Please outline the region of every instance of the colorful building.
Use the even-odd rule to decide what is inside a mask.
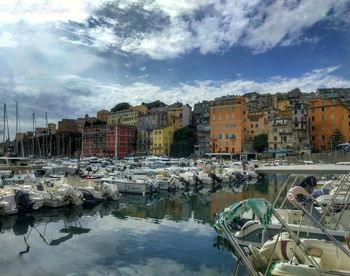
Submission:
[[[118,126],[99,125],[97,126],[91,126],[83,128],[82,140],[82,156],[86,157],[90,156],[109,157],[122,158],[126,156],[132,155],[135,153],[136,145],[136,128],[131,126],[117,125]]]
[[[136,106],[129,109],[119,111],[112,113],[107,116],[107,121],[108,125],[115,125],[119,124],[133,126],[137,127],[138,123],[138,119],[140,115],[146,112],[147,112],[147,107],[142,105],[138,105],[140,106]]]
[[[313,149],[318,151],[331,149],[332,145],[331,144],[330,138],[337,130],[340,131],[343,136],[345,141],[349,141],[349,109],[345,104],[341,102],[336,99],[331,99],[316,98],[308,100],[308,117],[309,121],[311,142]]]
[[[78,132],[82,132],[85,125],[88,124],[90,125],[97,121],[97,118],[95,117],[89,117],[89,115],[87,114],[83,117],[85,118],[77,118],[76,122],[77,124],[77,128]]]
[[[245,139],[245,127],[247,115],[247,106],[244,98],[240,96],[223,96],[212,101],[210,105],[210,148],[212,153],[242,153],[243,144]]]
[[[191,116],[192,116],[191,112],[191,108],[188,104],[184,105],[178,102],[176,103],[167,107],[168,116],[168,120],[169,124],[173,126],[175,130],[188,126],[191,122]]]
[[[269,112],[267,111],[258,111],[256,112],[252,111],[254,112],[249,112],[247,116],[246,129],[246,140],[249,141],[253,141],[254,137],[261,134],[267,134],[268,132],[268,124]]]
[[[169,155],[172,142],[173,142],[174,128],[173,126],[167,126],[167,127],[155,129],[152,132],[153,142],[152,147],[152,151],[153,155],[159,155],[157,156],[165,155]]]
[[[163,128],[168,125],[167,118],[167,112],[162,108],[156,108],[150,110],[146,113],[141,114],[138,121],[137,144],[137,155],[147,155],[152,154],[153,137],[152,133],[154,129]]]
[[[78,131],[77,127],[77,123],[75,119],[62,119],[62,120],[58,122],[58,132],[76,132]]]
[[[201,157],[206,155],[209,151],[210,139],[210,127],[209,125],[210,121],[209,117],[210,111],[210,102],[208,101],[205,101],[197,103],[194,106],[192,117],[193,117],[193,124],[195,127],[195,131],[197,140],[197,144],[194,147],[194,152],[197,157]]]
[[[108,116],[112,113],[109,111],[105,110],[101,110],[99,111],[98,111],[96,115],[97,119],[103,122],[107,123],[108,120]]]

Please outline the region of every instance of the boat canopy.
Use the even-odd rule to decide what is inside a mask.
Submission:
[[[273,207],[267,200],[259,198],[251,198],[253,199],[248,199],[232,205],[219,214],[214,225],[215,230],[219,233],[222,233],[223,229],[222,230],[222,225],[226,225],[230,224],[236,220],[242,218],[243,214],[252,211],[261,224],[265,227],[271,223],[272,211]]]

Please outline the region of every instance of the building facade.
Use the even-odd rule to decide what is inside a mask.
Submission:
[[[153,141],[152,146],[152,151],[153,155],[161,156],[164,155],[169,155],[172,142],[173,142],[174,131],[174,127],[172,126],[167,126],[167,127],[155,129],[152,132]]]
[[[135,153],[136,145],[136,128],[131,126],[125,126],[121,125],[115,126],[101,125],[96,126],[83,127],[82,140],[82,156],[87,157],[92,156],[105,157],[109,157],[122,158],[126,156],[132,155]]]
[[[62,120],[58,122],[58,132],[78,132],[77,123],[75,119],[62,119]]]
[[[195,127],[195,131],[197,140],[197,144],[196,144],[194,149],[194,153],[197,157],[201,157],[206,155],[209,151],[210,139],[210,101],[203,101],[194,105],[192,116],[193,124]]]
[[[88,124],[90,125],[97,121],[97,118],[95,117],[89,117],[89,116],[87,113],[84,118],[77,118],[76,122],[77,126],[77,131],[81,133],[82,132],[85,125]]]
[[[107,123],[108,120],[108,116],[112,113],[109,111],[105,110],[101,110],[99,111],[98,111],[96,115],[97,119],[103,122]]]
[[[48,123],[48,133],[54,135],[52,134],[56,134],[57,132],[56,124],[54,123]]]
[[[296,152],[301,153],[311,153],[310,139],[309,132],[309,128],[307,106],[306,102],[301,101],[291,102],[292,107],[292,111],[293,133],[293,148]]]
[[[191,124],[191,117],[192,115],[191,108],[188,104],[182,105],[184,104],[178,102],[176,103],[167,107],[168,117],[168,123],[173,126],[175,130],[185,127]]]
[[[138,123],[138,119],[140,115],[146,112],[147,112],[147,107],[140,105],[141,106],[132,107],[132,108],[111,113],[108,115],[107,120],[108,125],[115,125],[119,124],[133,126],[137,127]]]
[[[274,115],[276,116],[271,117],[269,121],[268,122],[268,143],[269,149],[276,150],[284,149],[288,149],[292,150],[293,148],[293,123],[291,119],[292,118],[281,117],[283,116]]]
[[[332,148],[330,137],[338,130],[343,136],[345,141],[348,142],[349,140],[349,110],[345,103],[341,102],[337,99],[326,99],[318,97],[319,98],[310,99],[308,102],[308,117],[310,129],[310,135],[311,139],[312,149],[318,151],[328,150]]]
[[[146,113],[141,114],[138,121],[137,134],[137,149],[136,151],[138,155],[147,155],[152,154],[153,137],[152,134],[154,129],[162,128],[168,125],[167,117],[167,113],[164,109],[160,108],[156,108],[150,110]]]
[[[210,103],[210,148],[212,153],[241,153],[243,149],[243,145],[245,138],[245,127],[247,115],[247,106],[244,98],[240,96],[222,96],[224,97],[217,98]]]

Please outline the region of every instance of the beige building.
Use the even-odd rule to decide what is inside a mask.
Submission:
[[[153,141],[152,146],[152,151],[153,155],[159,155],[157,156],[164,155],[169,155],[172,142],[173,142],[174,128],[173,126],[169,126],[162,128],[154,129],[152,132]]]
[[[108,125],[115,125],[119,124],[133,126],[137,127],[138,125],[138,119],[140,115],[147,112],[147,107],[142,105],[137,106],[133,107],[132,108],[115,112],[108,115],[107,120]]]
[[[48,126],[48,133],[51,134],[56,134],[57,132],[56,124],[54,123],[49,123]]]
[[[167,118],[169,123],[173,126],[175,130],[185,127],[191,124],[192,116],[191,108],[188,104],[184,105],[181,103],[176,103],[167,107],[167,114],[168,112]]]
[[[108,116],[112,113],[109,111],[105,110],[102,110],[98,111],[96,115],[98,120],[102,121],[103,122],[107,123],[108,119]]]

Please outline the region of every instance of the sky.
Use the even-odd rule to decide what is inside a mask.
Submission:
[[[15,102],[18,101],[21,130],[26,131],[32,128],[32,113],[36,114],[36,126],[45,126],[45,111],[50,122],[56,122],[61,118],[77,118],[88,114],[93,117],[99,109],[110,109],[119,102],[128,102],[134,105],[159,99],[168,104],[179,101],[193,105],[197,102],[229,94],[239,95],[249,92],[270,93],[285,92],[298,87],[304,92],[311,92],[323,87],[350,87],[350,0],[151,0],[0,0],[0,113],[3,103],[7,104],[8,115],[12,134],[15,126]]]

